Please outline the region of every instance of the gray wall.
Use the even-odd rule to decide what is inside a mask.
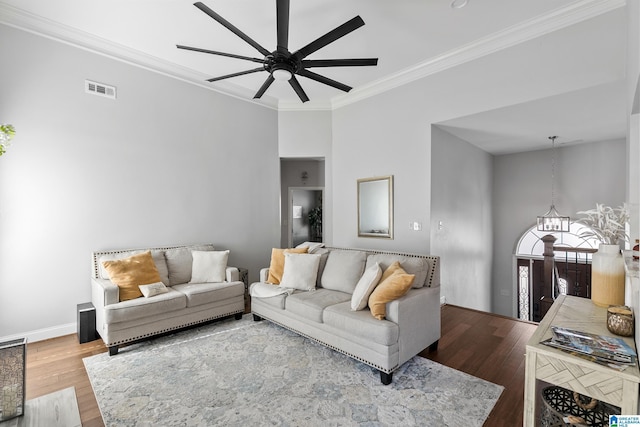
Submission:
[[[536,217],[545,213],[549,208],[551,200],[551,171],[552,149],[499,156],[494,157],[493,184],[493,221],[494,235],[493,258],[493,312],[509,316],[516,316],[515,303],[516,294],[513,273],[513,255],[516,244],[522,234],[535,224]],[[577,218],[576,212],[594,208],[597,202],[617,207],[625,201],[626,181],[625,140],[612,141],[556,148],[556,158],[555,205],[560,213]]]
[[[492,223],[492,166],[493,156],[433,125],[432,130],[432,153],[431,172],[432,176],[431,207],[432,224],[431,233],[431,252],[441,257],[441,294],[447,303],[491,312],[492,292],[491,276],[493,236]]]
[[[0,337],[36,331],[31,337],[52,336],[75,332],[76,304],[90,300],[90,252],[95,250],[202,242],[211,242],[221,249],[231,249],[230,264],[249,268],[252,280],[269,259],[270,248],[279,245],[279,176],[277,112],[114,60],[0,24],[0,95],[0,121],[15,124],[18,133],[9,152],[0,159]],[[83,93],[85,78],[117,86],[117,101]]]

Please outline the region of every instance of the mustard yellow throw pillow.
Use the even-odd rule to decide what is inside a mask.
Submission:
[[[133,299],[143,296],[138,286],[161,282],[161,278],[149,250],[143,253],[134,255],[128,258],[119,260],[103,261],[103,265],[109,275],[111,281],[119,287],[119,300],[124,301]]]
[[[279,285],[282,279],[283,274],[284,270],[284,264],[285,260],[284,253],[296,253],[301,254],[308,253],[308,247],[304,247],[300,248],[296,248],[284,249],[273,248],[272,251],[269,269],[269,275],[267,281],[267,283]]]
[[[386,316],[386,303],[390,302],[399,298],[408,292],[416,275],[406,273],[400,266],[398,262],[395,262],[385,270],[379,283],[370,296],[368,303],[372,315],[379,320],[383,320]]]

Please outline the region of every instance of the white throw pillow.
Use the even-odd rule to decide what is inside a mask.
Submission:
[[[364,273],[358,282],[353,293],[351,301],[351,309],[354,311],[364,310],[367,306],[368,300],[371,294],[377,286],[382,275],[382,270],[377,261],[375,264],[366,269]]]
[[[168,288],[161,282],[157,282],[155,283],[143,285],[139,285],[140,290],[146,299],[147,298],[152,297],[160,294],[168,292]]]
[[[192,276],[189,283],[208,283],[213,282],[215,283],[224,282],[226,277],[226,270],[229,252],[228,250],[224,251],[192,251],[193,262],[192,267]]]
[[[315,289],[318,269],[321,255],[317,254],[305,254],[285,253],[284,270],[280,286],[287,288],[309,291]]]

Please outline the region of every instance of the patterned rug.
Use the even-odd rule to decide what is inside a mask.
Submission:
[[[394,373],[392,385],[383,386],[375,369],[266,321],[253,322],[251,315],[245,315],[241,321],[226,320],[121,348],[118,355],[111,357],[106,353],[83,359],[106,426],[364,426],[481,426],[502,392],[502,387],[420,357],[414,357]]]

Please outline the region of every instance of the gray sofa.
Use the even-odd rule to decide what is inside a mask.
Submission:
[[[191,250],[211,251],[215,248],[209,244],[203,245],[173,246],[163,247],[92,252],[92,302],[96,310],[96,330],[108,347],[110,355],[117,354],[119,345],[169,331],[212,320],[233,315],[236,319],[240,319],[244,311],[245,285],[239,278],[238,268],[226,267],[226,281],[219,283],[190,283],[193,260]],[[168,292],[148,298],[143,297],[119,302],[119,288],[109,280],[109,276],[101,261],[123,259],[146,251],[150,251],[162,282],[168,287]]]
[[[441,323],[439,257],[382,251],[341,248],[323,248],[315,290],[296,290],[269,297],[256,297],[256,287],[263,288],[258,282],[251,285],[251,310],[256,321],[266,319],[371,366],[380,371],[380,377],[383,384],[391,384],[393,372],[404,363],[425,349],[436,350],[441,332]],[[380,320],[373,317],[368,307],[359,311],[352,310],[351,299],[357,281],[368,267],[377,262],[383,270],[397,260],[407,273],[416,275],[411,288],[404,296],[386,304],[386,319]],[[260,283],[266,282],[269,269],[261,269],[260,274]]]

